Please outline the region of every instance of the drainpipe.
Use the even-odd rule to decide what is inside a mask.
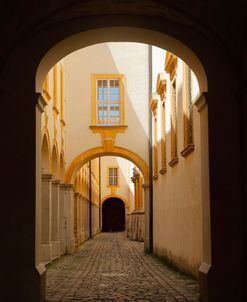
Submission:
[[[150,109],[149,112],[149,187],[149,205],[150,209],[149,210],[150,215],[149,216],[149,230],[150,234],[149,251],[151,254],[153,251],[153,180],[152,176],[153,168],[153,156],[152,139],[153,141],[152,134],[152,113]],[[152,45],[149,45],[148,48],[149,71],[149,96],[150,98],[152,91]],[[148,109],[149,107],[149,98],[148,99]]]
[[[99,157],[99,228],[101,232],[102,224],[102,215],[101,200],[101,157]]]
[[[91,168],[91,159],[89,162],[89,238],[92,238],[92,207],[91,209],[92,203],[92,185]]]

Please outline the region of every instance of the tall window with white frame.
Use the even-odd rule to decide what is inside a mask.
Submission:
[[[120,86],[119,79],[98,79],[97,82],[97,121],[99,125],[119,125],[120,123]]]
[[[177,106],[176,83],[176,79],[174,79],[171,84],[171,107],[170,105],[171,111],[171,159],[172,161],[177,160]],[[172,163],[173,162],[170,162],[170,166]]]
[[[158,74],[157,81],[156,90],[160,97],[161,109],[160,111],[161,115],[161,168],[159,171],[160,175],[165,173],[167,169],[166,164],[166,121],[165,117],[166,113],[165,103],[166,99],[166,77],[164,72]]]
[[[93,125],[98,126],[118,126],[123,125],[124,119],[124,104],[123,81],[123,74],[94,74],[93,77]]]
[[[118,178],[118,167],[109,167],[108,170],[108,186],[117,186],[119,185]]]
[[[169,74],[170,82],[170,111],[171,117],[170,115],[171,133],[171,159],[169,163],[171,167],[175,166],[178,162],[177,147],[177,85],[176,81],[177,65],[177,57],[173,54],[169,52],[166,53],[165,65],[165,69],[168,74]]]
[[[155,93],[154,92],[151,96],[150,104],[150,108],[152,112],[153,116],[152,126],[153,128],[153,146],[152,150],[153,154],[153,178],[155,181],[158,177],[158,151],[157,132],[157,111],[158,99],[158,95]]]
[[[193,125],[193,112],[192,91],[192,71],[184,62],[183,73],[183,115],[184,137],[184,148],[181,153],[182,156],[185,157],[189,154],[194,150]]]

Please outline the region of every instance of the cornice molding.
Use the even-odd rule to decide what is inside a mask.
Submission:
[[[174,77],[175,79],[177,68],[177,57],[173,54],[167,51],[166,53],[165,64],[165,70],[168,74],[169,72],[170,80],[173,81]]]
[[[154,117],[156,117],[157,113],[158,96],[158,94],[156,93],[152,93],[150,99],[150,108],[153,113]]]
[[[207,106],[206,95],[205,93],[202,93],[195,102],[196,103],[194,103],[197,108],[197,110],[200,114]]]
[[[170,167],[174,167],[178,162],[178,157],[173,158],[169,163],[168,163]]]
[[[159,73],[157,77],[156,88],[157,93],[161,96],[165,94],[166,92],[166,85],[167,81],[166,80],[166,76],[164,72],[160,72],[162,73]]]

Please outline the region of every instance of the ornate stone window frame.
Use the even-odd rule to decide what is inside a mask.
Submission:
[[[192,92],[192,72],[190,68],[184,62],[183,64],[183,121],[184,143],[184,148],[181,152],[180,154],[184,157],[185,157],[194,151],[194,143],[193,122],[193,113]]]
[[[166,110],[165,106],[166,96],[167,85],[166,76],[164,72],[158,74],[157,79],[156,90],[159,96],[160,96],[161,108],[161,168],[158,172],[163,175],[167,170],[166,155]]]
[[[119,133],[123,133],[127,130],[127,125],[125,125],[125,91],[124,78],[124,74],[91,74],[92,92],[92,125],[89,126],[93,133],[99,133],[101,136],[103,146],[106,151],[110,151],[114,148],[116,136]],[[97,125],[97,99],[96,84],[98,79],[119,79],[120,85],[120,121],[119,125]]]
[[[177,90],[176,80],[177,74],[177,66],[178,58],[173,54],[167,51],[166,55],[165,64],[165,70],[168,74],[169,72],[170,82],[170,108],[171,116],[170,114],[171,128],[171,159],[169,163],[168,164],[172,167],[173,167],[178,163],[177,144]]]
[[[153,123],[153,180],[156,180],[158,177],[158,153],[157,134],[157,113],[158,99],[158,95],[157,93],[153,93],[151,96],[150,101],[150,108],[153,114],[152,125]]]

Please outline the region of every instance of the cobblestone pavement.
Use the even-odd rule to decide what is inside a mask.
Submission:
[[[169,302],[178,301],[199,301],[198,283],[192,279],[168,267],[152,255],[148,255],[143,252],[143,243],[128,240],[125,236],[125,233],[100,233],[92,239],[87,241],[81,246],[77,250],[73,255],[66,255],[56,260],[47,267],[47,301],[69,301],[73,302],[84,301],[137,301],[141,302],[156,301],[165,301]]]

